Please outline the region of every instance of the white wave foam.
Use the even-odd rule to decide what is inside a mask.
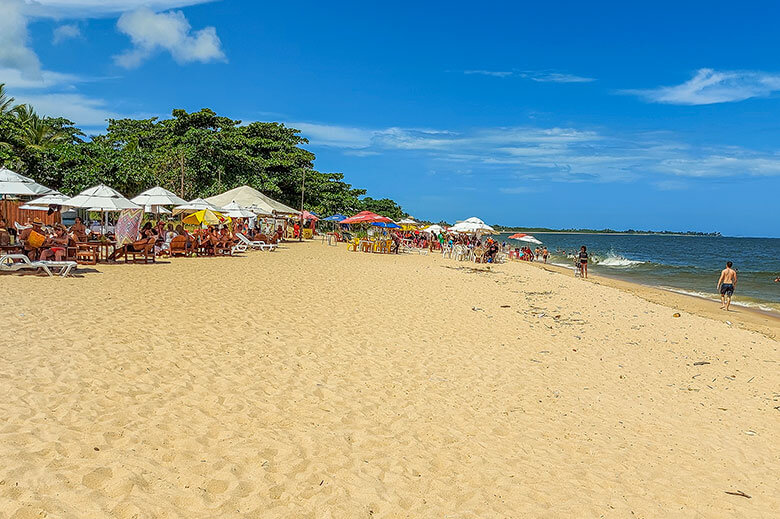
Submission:
[[[720,302],[720,296],[702,292],[686,290],[672,287],[662,286],[658,288],[672,292],[709,300],[715,302]],[[740,300],[732,300],[731,305],[759,309],[763,311],[774,312],[778,312],[778,308],[777,308],[756,302]]]
[[[642,261],[631,260],[624,257],[616,254],[610,253],[605,258],[600,260],[596,258],[596,264],[600,266],[617,267],[630,267],[641,264],[646,263]]]

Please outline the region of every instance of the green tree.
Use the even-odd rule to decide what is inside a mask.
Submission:
[[[26,110],[19,110],[17,117],[21,126],[21,132],[19,136],[19,140],[21,144],[26,150],[45,151],[50,149],[66,141],[71,137],[68,133],[53,125],[47,120],[38,116],[31,108]],[[20,107],[25,107],[29,108],[28,105],[20,105]]]
[[[407,215],[397,203],[390,199],[385,198],[381,199],[374,199],[370,197],[365,197],[361,202],[362,210],[367,210],[390,218],[394,220],[400,220],[407,216]]]
[[[8,113],[12,111],[14,107],[15,98],[9,96],[6,92],[5,83],[0,83],[0,115]]]
[[[339,213],[351,214],[366,209],[398,219],[406,214],[393,200],[365,197],[366,191],[345,183],[343,174],[320,172],[314,169],[315,155],[303,147],[309,142],[300,135],[300,131],[280,123],[256,122],[244,125],[240,121],[220,116],[208,108],[193,112],[175,109],[170,119],[110,119],[106,131],[87,140],[82,132],[66,119],[41,117],[28,105],[17,106],[2,100],[4,109],[0,118],[0,163],[11,166],[47,186],[72,194],[98,183],[104,183],[131,197],[154,185],[161,185],[187,199],[210,196],[241,185],[249,185],[286,204],[296,208],[300,205],[302,181],[305,174],[305,208],[324,215]],[[3,88],[1,99],[9,99]]]

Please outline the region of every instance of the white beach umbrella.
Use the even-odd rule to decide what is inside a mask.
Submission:
[[[253,218],[257,215],[250,210],[241,206],[234,201],[226,205],[219,211],[232,218]]]
[[[45,209],[51,205],[62,205],[64,201],[70,198],[68,195],[64,195],[58,191],[53,191],[47,195],[44,195],[26,203],[25,206],[38,206],[38,208],[43,208]],[[23,206],[22,209],[26,209],[28,208]]]
[[[162,205],[144,205],[144,212],[147,213],[160,215],[158,214],[171,214],[171,211],[167,209]]]
[[[30,178],[14,172],[4,167],[0,168],[0,196],[5,195],[30,196],[40,196],[54,191],[35,182]]]
[[[213,211],[218,211],[219,209],[212,204],[201,198],[197,198],[193,200],[180,205],[177,205],[174,209],[173,214],[187,213],[191,213],[207,209]]]
[[[105,212],[120,211],[124,209],[138,209],[141,207],[127,199],[117,191],[102,184],[88,189],[69,199],[64,201],[62,205],[73,207]]]
[[[277,214],[280,215],[289,215],[300,216],[299,211],[274,200],[253,188],[249,186],[245,185],[227,191],[221,194],[207,198],[207,201],[220,207],[234,201],[258,214],[269,215]]]
[[[19,206],[20,211],[21,210],[42,211],[48,211],[48,206],[41,206],[26,204],[23,205]]]
[[[101,212],[104,214],[103,229],[105,231],[107,223],[107,212],[117,212],[126,209],[139,209],[142,208],[127,199],[117,191],[107,186],[101,184],[88,189],[69,199],[64,201],[63,205],[75,208],[87,209],[88,211]]]
[[[405,218],[397,222],[399,224],[417,225],[419,223],[412,218]]]
[[[457,223],[453,226],[449,228],[450,231],[466,233],[495,233],[496,231],[490,226],[486,224],[480,219],[476,217],[472,217]]]
[[[137,205],[150,206],[164,206],[169,205],[176,206],[188,203],[187,202],[170,191],[159,186],[157,186],[143,192],[130,200]]]
[[[23,206],[19,207],[22,209],[37,210],[41,209],[46,210],[51,205],[62,206],[64,201],[69,199],[70,197],[55,191],[51,193],[30,201]]]
[[[245,208],[251,211],[256,215],[268,217],[274,216],[273,211],[264,206],[256,205],[250,205]]]
[[[445,229],[439,225],[435,224],[424,228],[423,231],[425,232],[438,234],[445,231]]]

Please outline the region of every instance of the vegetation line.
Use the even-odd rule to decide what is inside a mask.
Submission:
[[[337,213],[350,214],[367,210],[398,220],[407,215],[394,200],[366,197],[366,191],[344,182],[344,174],[319,172],[314,169],[315,155],[301,146],[309,143],[298,130],[279,123],[258,122],[242,125],[241,121],[219,116],[208,108],[191,113],[178,109],[172,110],[172,119],[109,119],[106,133],[87,137],[73,122],[61,117],[41,117],[28,105],[16,105],[0,82],[0,165],[21,173],[48,187],[70,195],[103,182],[130,197],[158,184],[188,199],[211,196],[241,185],[248,185],[292,207],[300,206],[302,177],[305,173],[306,209],[325,216]]]

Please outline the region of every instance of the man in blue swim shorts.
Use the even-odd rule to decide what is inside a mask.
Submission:
[[[726,268],[722,270],[717,286],[721,296],[721,300],[722,304],[721,309],[729,311],[731,301],[737,282],[737,273],[732,267],[733,263],[729,260],[726,264]]]

